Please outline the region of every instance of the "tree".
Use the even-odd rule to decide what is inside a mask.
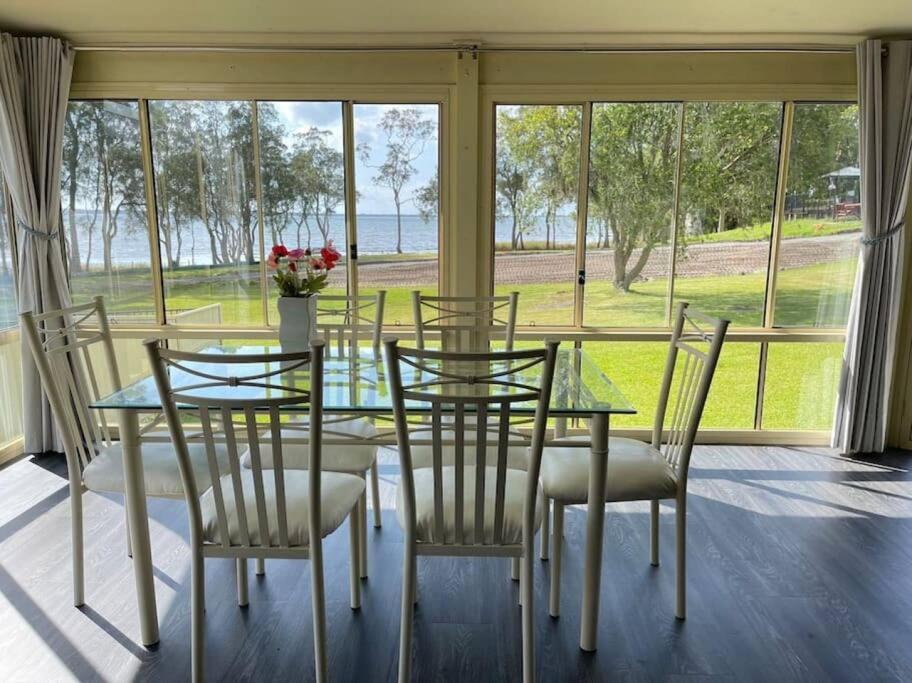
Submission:
[[[597,242],[613,247],[614,287],[626,293],[643,270],[655,246],[667,239],[671,223],[674,176],[677,153],[678,106],[658,103],[600,105],[593,108],[589,180],[590,189],[589,210],[590,226],[600,226],[604,232]]]
[[[291,172],[294,180],[294,189],[300,217],[308,229],[307,247],[311,247],[311,220],[320,234],[324,245],[330,238],[331,220],[335,210],[344,200],[344,184],[343,155],[328,142],[331,137],[331,131],[312,127],[296,135],[290,161]],[[300,232],[297,240],[301,243]]]
[[[541,201],[535,208],[544,212],[545,236],[545,248],[552,248],[556,240],[557,220],[561,211],[575,204],[579,178],[579,164],[581,113],[579,107],[563,106],[523,106],[514,110],[504,109],[498,114],[498,146],[506,150],[505,158],[510,159],[510,172],[517,170],[524,175],[525,188],[524,195],[535,193]],[[523,196],[527,210],[533,204],[529,196]],[[502,167],[498,161],[498,171]]]
[[[534,228],[535,214],[539,208],[541,198],[530,186],[528,170],[522,168],[513,157],[508,148],[501,151],[500,145],[497,164],[496,190],[497,194],[496,207],[499,216],[507,215],[511,216],[511,250],[525,249],[524,236]]]
[[[419,187],[414,194],[413,199],[420,216],[423,221],[428,222],[439,214],[439,177],[436,172],[433,177],[425,184]]]
[[[397,225],[397,253],[402,253],[402,205],[407,200],[402,191],[418,170],[413,163],[420,158],[427,144],[432,138],[436,130],[434,122],[425,118],[417,108],[393,108],[386,111],[378,126],[385,136],[386,155],[383,162],[378,165],[371,165],[371,150],[367,144],[359,145],[358,152],[363,163],[377,172],[371,180],[376,185],[388,188],[392,193],[396,209]]]

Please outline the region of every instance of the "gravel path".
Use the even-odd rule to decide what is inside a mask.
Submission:
[[[689,245],[676,262],[677,277],[692,277],[746,274],[766,270],[769,257],[769,241]],[[575,254],[570,251],[556,252],[520,252],[498,253],[496,257],[495,280],[498,285],[513,285],[554,282],[564,283],[576,277]],[[857,245],[858,233],[846,233],[824,237],[795,238],[782,241],[779,268],[788,269],[841,260],[850,257]],[[361,263],[358,272],[360,285],[367,287],[423,285],[437,281],[437,263],[431,260],[414,262],[400,261]],[[587,251],[587,277],[601,280],[613,279],[614,274],[613,250],[602,249]],[[660,247],[653,250],[641,274],[642,278],[651,279],[668,276],[670,247]],[[336,269],[331,280],[332,284],[344,284],[345,269]],[[638,256],[638,250],[631,259],[632,264]]]

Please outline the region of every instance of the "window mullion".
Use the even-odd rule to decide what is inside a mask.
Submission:
[[[265,229],[263,213],[263,196],[261,166],[261,157],[258,112],[258,102],[254,100],[250,102],[252,108],[251,117],[252,132],[253,164],[254,168],[257,226],[259,243],[260,279],[261,301],[264,325],[269,325],[269,317],[268,280],[266,268],[265,243]]]
[[[358,283],[357,260],[358,256],[357,243],[357,202],[355,168],[354,122],[353,101],[348,100],[343,102],[342,120],[343,124],[343,159],[345,220],[348,249],[347,268],[346,266],[348,294],[354,296],[358,294]]]
[[[666,326],[671,328],[674,309],[674,289],[677,255],[677,246],[680,210],[681,192],[681,186],[683,175],[684,141],[686,110],[687,102],[681,102],[678,122],[677,153],[674,178],[672,218],[670,239],[669,270],[665,317]]]
[[[139,99],[140,115],[140,141],[144,180],[144,186],[147,209],[147,229],[150,247],[151,265],[151,276],[156,322],[159,326],[167,323],[167,317],[165,303],[158,220],[158,211],[155,184],[154,169],[148,101],[144,99]]]
[[[586,238],[588,215],[589,169],[591,134],[592,102],[587,100],[582,106],[582,108],[579,184],[577,202],[577,224],[576,257],[577,275],[574,293],[574,326],[579,327],[583,325],[586,257]]]
[[[767,280],[762,325],[766,328],[774,327],[775,291],[778,266],[787,182],[789,157],[791,142],[794,113],[794,102],[789,101],[784,103],[781,128],[777,177],[772,218],[772,229],[767,276]]]

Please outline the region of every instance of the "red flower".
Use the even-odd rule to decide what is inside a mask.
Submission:
[[[292,261],[288,263],[289,270],[292,272],[296,272],[297,271],[297,267],[296,262]]]
[[[320,254],[322,260],[325,264],[327,270],[332,270],[341,257],[340,253],[336,249],[331,240],[327,245],[321,249]]]
[[[272,249],[272,254],[277,257],[286,257],[288,254],[288,249],[283,245],[275,245]]]

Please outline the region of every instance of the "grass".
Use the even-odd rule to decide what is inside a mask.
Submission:
[[[842,349],[841,344],[772,343],[770,347],[764,403],[764,428],[829,429]],[[854,273],[854,258],[779,272],[775,313],[777,326],[844,326]],[[616,418],[617,426],[650,426],[667,347],[664,343],[586,342],[584,348],[639,410],[639,415]],[[225,326],[258,325],[264,324],[259,285],[253,278],[241,279],[232,271],[215,278],[208,268],[193,268],[165,275],[169,310],[195,308],[220,302]],[[704,427],[753,428],[760,346],[756,343],[730,343],[725,347],[704,417]],[[679,278],[674,296],[707,313],[729,317],[736,327],[760,325],[766,277],[763,272],[737,276]],[[584,308],[586,325],[613,327],[664,326],[667,280],[638,282],[630,293],[619,292],[608,282],[588,281]],[[108,275],[96,273],[73,278],[74,298],[78,302],[100,293],[107,295],[112,312],[153,310],[150,273],[124,270]],[[556,326],[571,324],[574,287],[569,277],[565,284],[536,284],[497,287],[497,293],[520,291],[520,325]],[[388,287],[385,316],[389,325],[412,325],[410,287]],[[270,322],[277,322],[274,298],[270,298]]]
[[[783,222],[782,227],[782,239],[788,239],[806,237],[816,237],[825,236],[861,230],[861,224],[860,220],[849,220],[835,221],[828,219],[797,219]],[[771,234],[771,222],[765,222],[750,226],[696,236],[689,236],[685,239],[688,244],[757,241],[768,240]]]

